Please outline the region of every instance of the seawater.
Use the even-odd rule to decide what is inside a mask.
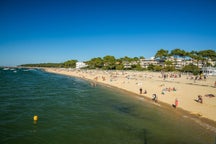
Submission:
[[[65,76],[47,73],[41,70],[35,69],[6,69],[0,68],[0,144],[22,144],[26,143],[33,144],[118,144],[215,144],[215,133],[199,125],[192,120],[180,114],[172,108],[166,109],[129,93],[119,90],[100,85],[92,87],[89,82],[84,80]],[[39,119],[37,123],[33,122],[33,115],[38,115]]]

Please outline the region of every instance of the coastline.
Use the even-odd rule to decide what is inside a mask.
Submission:
[[[64,75],[80,78],[90,81],[90,84],[93,86],[99,83],[108,86],[120,89],[131,93],[136,94],[137,97],[141,97],[148,100],[150,102],[154,93],[158,95],[159,104],[168,109],[174,109],[172,106],[177,97],[179,104],[176,110],[181,113],[180,111],[188,113],[194,121],[203,126],[203,124],[197,120],[200,120],[205,122],[211,125],[204,125],[209,129],[212,129],[216,134],[216,101],[216,97],[207,97],[204,95],[208,94],[212,94],[216,96],[216,89],[213,85],[216,77],[208,77],[205,81],[203,80],[196,81],[189,79],[187,79],[188,75],[183,75],[177,78],[168,78],[165,80],[161,77],[161,73],[153,72],[148,72],[126,71],[114,71],[92,70],[79,70],[75,69],[53,68],[41,68],[46,72]],[[203,103],[202,104],[195,101],[198,95],[202,95],[203,99]],[[143,91],[141,95],[139,90],[141,87]],[[142,94],[146,90],[148,94]],[[177,90],[169,90],[174,88]],[[213,125],[213,127],[209,126]],[[164,92],[164,94],[161,93]]]

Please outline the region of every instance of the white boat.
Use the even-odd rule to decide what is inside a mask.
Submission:
[[[9,70],[9,68],[5,67],[7,68],[2,69],[5,70]]]

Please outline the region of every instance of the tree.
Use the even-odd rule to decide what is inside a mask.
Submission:
[[[188,57],[188,53],[186,51],[182,50],[181,51],[179,54],[180,57],[183,58],[183,67],[185,64],[185,59],[187,55]]]
[[[87,63],[89,68],[93,69],[98,68],[102,68],[103,66],[103,59],[99,57],[95,58],[93,58],[89,61]]]
[[[139,71],[143,70],[143,69],[139,63],[137,64],[133,64],[131,65],[131,69]]]
[[[122,64],[118,64],[120,65],[116,65],[116,70],[123,70],[124,69],[124,65]]]
[[[170,55],[174,57],[175,61],[175,67],[177,64],[177,58],[179,57],[183,58],[183,67],[185,64],[185,58],[187,54],[185,51],[178,48],[177,48],[173,50],[172,50],[170,54]]]
[[[164,69],[164,71],[175,71],[175,67],[173,66],[166,66]]]
[[[168,60],[166,62],[165,60],[165,65],[168,66],[174,65],[173,64],[173,62]]]
[[[55,68],[63,67],[63,63],[41,63],[37,64],[23,64],[19,66],[28,67],[57,67]]]
[[[216,60],[216,52],[213,50],[202,50],[204,51],[199,51],[199,54],[204,57],[206,58],[210,58]]]
[[[164,68],[162,66],[158,65],[156,65],[150,64],[147,69],[151,71],[160,71]]]
[[[155,55],[155,59],[159,58],[159,62],[162,68],[163,66],[164,68],[164,63],[169,55],[169,51],[168,50],[160,49],[160,51],[159,49]]]
[[[163,67],[159,65],[155,65],[154,67],[154,71],[160,71],[164,68]]]
[[[198,66],[191,64],[187,65],[182,68],[182,71],[186,72],[190,72],[194,74],[195,75],[199,74],[200,72],[200,68],[199,70]]]
[[[139,59],[145,59],[145,57],[144,56],[140,56]]]
[[[155,58],[159,58],[161,60],[166,60],[166,59],[169,55],[168,50],[161,49],[158,51],[157,52],[155,55]]]
[[[126,56],[122,58],[120,58],[122,62],[131,62],[132,60],[132,58]]]
[[[77,60],[69,60],[63,63],[63,67],[68,68],[75,68],[76,66],[76,64]]]
[[[175,69],[174,65],[173,67],[173,62],[168,60],[167,59],[164,63],[165,65],[163,69],[165,71],[174,71]]]
[[[115,69],[116,60],[114,56],[106,55],[108,56],[103,57],[104,65],[104,69]]]
[[[153,71],[155,66],[153,64],[149,64],[147,68],[148,70]]]
[[[216,60],[216,52],[213,50],[202,50],[204,51],[199,51],[198,53],[202,58],[203,62],[202,60],[204,66],[205,64],[207,66],[209,59]]]
[[[137,57],[135,57],[131,60],[137,62],[139,61],[139,58]]]
[[[202,56],[200,55],[198,51],[192,51],[189,53],[189,57],[190,57],[194,60],[196,61],[198,67],[200,61],[203,60]]]

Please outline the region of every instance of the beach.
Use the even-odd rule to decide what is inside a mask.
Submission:
[[[147,99],[152,99],[152,95],[156,94],[158,100],[157,105],[164,104],[168,105],[172,109],[176,110],[181,109],[187,111],[192,115],[202,118],[211,120],[216,123],[216,89],[214,85],[216,78],[215,76],[207,76],[205,80],[204,78],[196,80],[194,76],[188,74],[172,73],[149,72],[147,71],[116,71],[94,70],[66,69],[64,68],[43,68],[47,72],[75,77],[76,77],[88,80],[90,85],[95,86],[99,83],[104,84],[125,90],[133,93]],[[202,100],[202,103],[198,101],[198,96],[201,96]],[[177,107],[174,107],[176,103],[175,104],[176,99],[178,103]]]

